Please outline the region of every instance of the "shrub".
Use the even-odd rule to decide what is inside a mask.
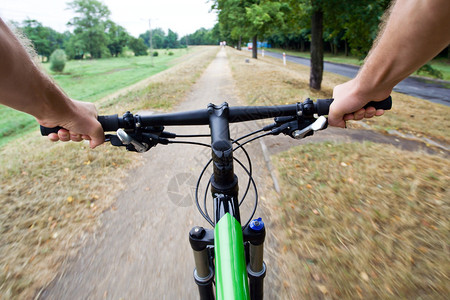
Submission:
[[[145,44],[143,39],[141,38],[135,39],[137,38],[132,38],[129,43],[129,45],[128,45],[133,52],[134,52],[135,56],[143,56],[148,55],[147,48],[147,47]]]
[[[171,51],[169,51],[168,54],[170,56],[174,55],[175,54]]]
[[[50,69],[55,72],[62,72],[64,69],[67,59],[67,57],[65,51],[61,49],[56,49],[50,56]]]
[[[431,76],[439,79],[443,79],[443,75],[442,72],[434,68],[429,64],[426,64],[417,70],[417,74],[427,74]]]
[[[158,51],[154,51],[152,55],[152,56],[157,57],[159,55]]]

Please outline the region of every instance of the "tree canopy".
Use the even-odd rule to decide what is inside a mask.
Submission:
[[[212,8],[217,11],[220,31],[220,35],[226,38],[229,44],[235,44],[240,50],[240,39],[247,41],[251,39],[253,43],[253,57],[257,58],[256,39],[267,40],[275,45],[305,50],[308,46],[311,51],[312,69],[310,86],[319,90],[322,77],[324,42],[326,42],[330,50],[335,53],[344,47],[346,54],[351,51],[355,54],[363,56],[368,52],[372,43],[376,36],[379,23],[383,13],[389,4],[391,0],[351,0],[347,1],[337,0],[212,0]]]

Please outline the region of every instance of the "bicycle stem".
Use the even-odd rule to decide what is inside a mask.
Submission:
[[[209,104],[207,110],[209,114],[211,134],[211,143],[213,163],[213,174],[211,178],[211,192],[214,199],[215,210],[214,222],[216,223],[228,212],[240,222],[240,217],[238,195],[238,177],[234,174],[233,159],[233,151],[232,144],[230,139],[229,124],[228,118],[229,110],[228,104],[226,102],[220,105]]]

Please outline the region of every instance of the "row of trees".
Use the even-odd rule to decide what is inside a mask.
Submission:
[[[107,6],[99,1],[95,0],[74,0],[67,5],[76,13],[76,17],[70,20],[68,24],[73,28],[73,33],[68,31],[60,33],[50,28],[35,20],[26,20],[16,26],[22,29],[26,36],[32,41],[37,52],[44,59],[48,58],[55,49],[64,49],[69,59],[80,59],[87,56],[94,58],[100,58],[120,55],[124,50],[127,45],[136,55],[147,55],[147,51],[150,44],[150,32],[148,31],[135,38],[128,33],[125,28],[115,23],[109,19],[110,12]],[[218,44],[211,36],[211,30],[200,29],[195,33],[179,40],[177,34],[169,29],[167,34],[160,28],[152,29],[152,40],[153,48],[159,49],[176,48],[185,47],[188,43],[193,44]]]
[[[258,40],[267,40],[276,46],[284,46],[304,50],[309,46],[311,53],[311,66],[310,87],[320,90],[322,78],[324,42],[327,42],[334,54],[343,47],[346,54],[350,52],[361,56],[367,54],[376,35],[381,17],[391,0],[350,0],[346,1],[338,0],[213,0],[213,8],[218,12],[220,31],[222,38],[235,45],[240,49],[241,41],[252,40],[254,46]],[[253,57],[257,59],[257,49],[253,46]]]

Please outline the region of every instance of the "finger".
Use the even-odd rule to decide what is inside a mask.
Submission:
[[[365,109],[362,109],[358,110],[358,111],[354,113],[354,120],[362,120],[364,118],[365,114]]]
[[[375,116],[382,116],[384,114],[384,110],[383,109],[379,109],[377,110],[376,111]]]
[[[372,107],[370,107],[365,110],[364,118],[372,118],[374,115],[375,117],[376,109]]]
[[[85,140],[91,140],[90,136],[86,135],[82,135],[82,139]]]
[[[345,121],[354,120],[354,114],[348,114],[344,115],[343,121],[344,120]]]
[[[58,136],[60,141],[66,142],[70,140],[70,135],[68,131],[64,129],[60,129],[58,132]]]
[[[102,139],[95,139],[97,140],[91,139],[89,142],[90,148],[93,149],[100,145],[104,143],[104,138]]]
[[[50,133],[48,136],[49,140],[53,142],[55,142],[59,141],[59,138],[57,133]]]
[[[70,140],[77,142],[79,142],[83,140],[80,134],[76,134],[70,133]]]
[[[104,132],[101,126],[99,126],[96,131],[92,134],[90,136],[90,147],[93,149],[98,146],[104,143],[105,139]]]

